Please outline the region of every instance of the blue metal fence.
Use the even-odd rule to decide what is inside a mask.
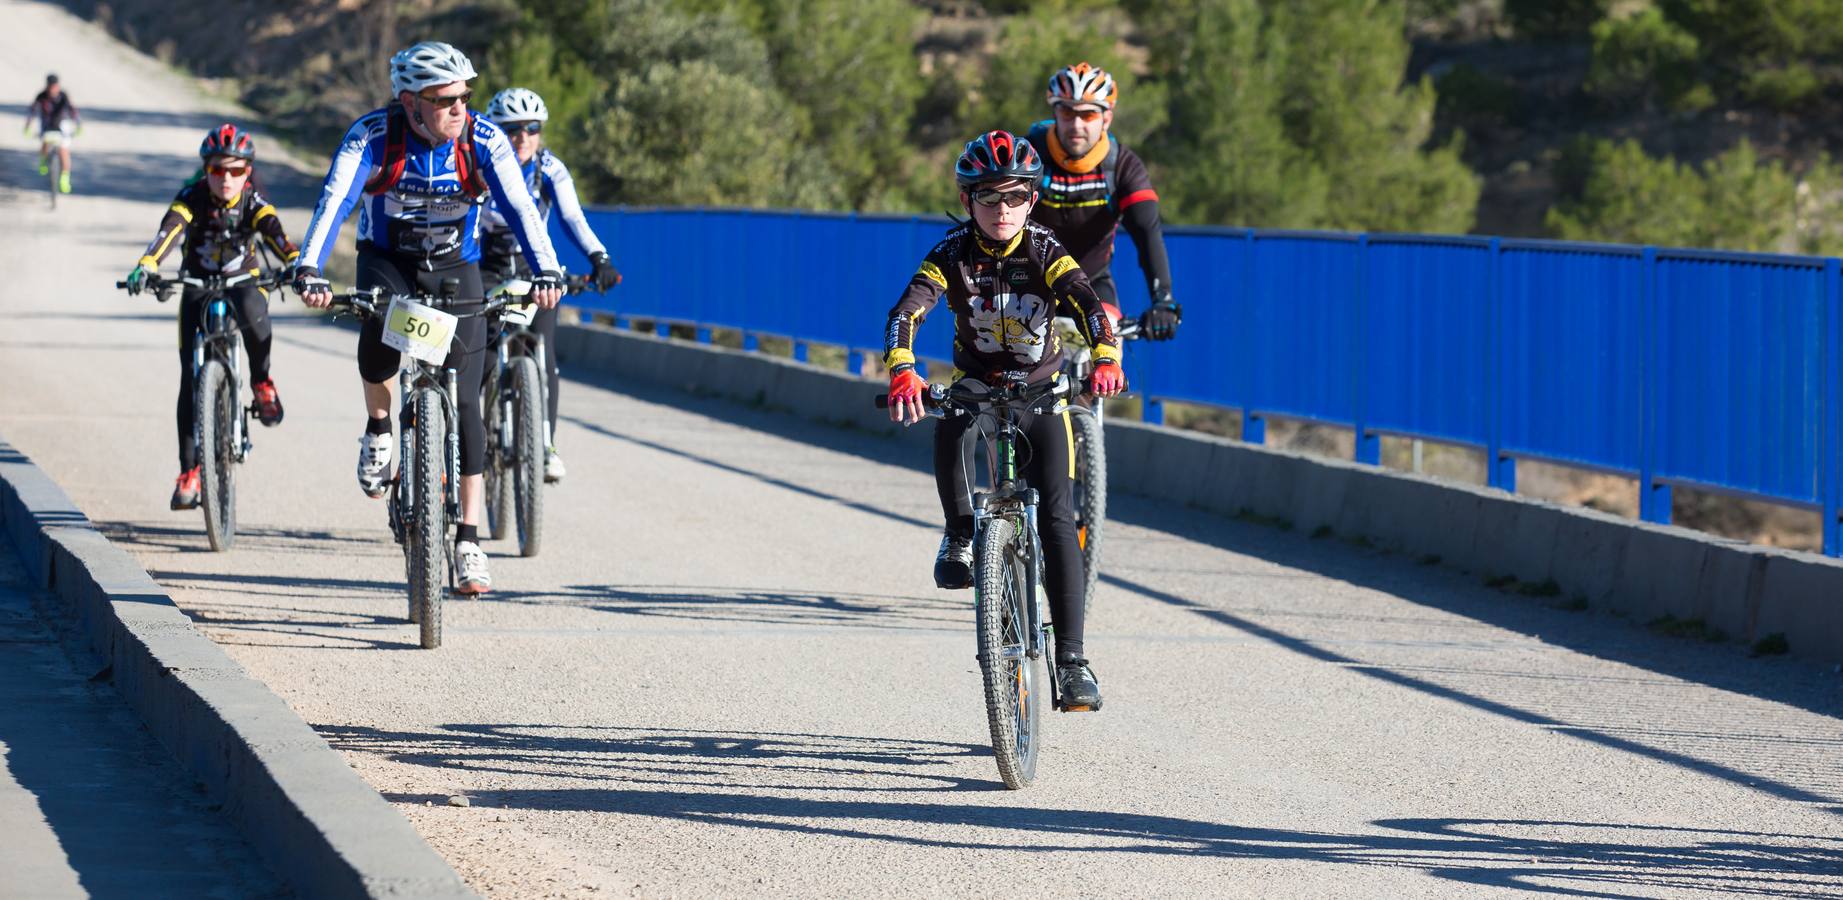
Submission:
[[[1486,453],[1490,484],[1514,491],[1516,459],[1535,459],[1636,477],[1645,520],[1669,522],[1672,486],[1680,485],[1821,510],[1826,554],[1840,555],[1839,500],[1843,490],[1843,317],[1838,259],[1469,237],[1175,228],[1166,231],[1174,284],[1186,310],[1182,337],[1168,344],[1133,344],[1128,374],[1155,422],[1166,399],[1240,409],[1245,440],[1262,441],[1266,416],[1292,417],[1352,427],[1359,461],[1378,463],[1382,434],[1471,445]],[[738,210],[591,209],[590,222],[610,247],[627,280],[611,296],[579,298],[580,306],[625,318],[694,325],[704,340],[716,328],[791,339],[802,359],[806,340],[878,353],[885,315],[923,255],[949,223],[944,218]],[[1141,310],[1148,302],[1130,238],[1120,235],[1115,276],[1124,310]],[[950,357],[951,329],[939,316],[921,331],[917,354],[939,361]],[[566,266],[585,270],[586,260],[556,233]]]

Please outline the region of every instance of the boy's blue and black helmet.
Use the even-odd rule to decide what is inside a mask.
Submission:
[[[955,167],[956,179],[960,186],[969,188],[981,185],[1016,180],[1034,183],[1043,174],[1043,164],[1029,142],[1002,130],[993,130],[968,142]]]

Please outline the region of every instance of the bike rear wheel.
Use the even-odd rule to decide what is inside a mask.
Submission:
[[[1075,509],[1078,541],[1080,546],[1084,571],[1083,598],[1084,611],[1090,608],[1098,584],[1100,552],[1105,526],[1107,490],[1107,478],[1104,434],[1099,416],[1084,410],[1070,410],[1070,423],[1073,430],[1076,456]]]
[[[1008,790],[1026,788],[1035,778],[1041,707],[1038,668],[1027,654],[1030,646],[1029,598],[1022,537],[1015,521],[996,517],[981,531],[976,548],[975,598],[978,650],[993,749],[1001,778]]]
[[[234,417],[240,413],[236,395],[236,385],[223,361],[213,358],[206,360],[201,370],[194,396],[199,445],[201,500],[209,543],[214,551],[226,551],[234,545],[236,528],[235,470],[236,450],[233,444],[236,438]]]
[[[411,502],[414,518],[406,527],[411,617],[420,626],[420,645],[427,650],[440,647],[442,632],[442,602],[449,574],[449,555],[446,498],[444,489],[445,473],[444,447],[447,430],[446,411],[438,392],[425,388],[414,395],[414,458],[410,461],[408,490],[412,491]]]
[[[537,555],[541,546],[542,529],[545,447],[544,437],[545,415],[542,402],[540,374],[536,361],[532,357],[520,355],[512,359],[511,367],[514,399],[512,404],[514,430],[517,452],[511,471],[516,503],[516,520],[521,556],[532,557]]]
[[[512,531],[515,517],[512,467],[515,463],[516,436],[510,430],[510,379],[497,376],[488,380],[488,385],[482,407],[485,415],[486,452],[484,482],[488,532],[493,540],[504,540]]]
[[[62,171],[62,164],[58,147],[53,147],[47,160],[49,169],[48,189],[51,207],[55,209],[58,203],[60,182]]]

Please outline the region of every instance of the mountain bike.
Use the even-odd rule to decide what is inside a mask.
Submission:
[[[399,381],[401,435],[397,469],[387,488],[388,523],[396,542],[404,548],[408,594],[408,620],[420,626],[420,645],[427,650],[441,646],[443,598],[455,584],[453,528],[460,522],[460,433],[457,415],[457,370],[445,365],[459,319],[493,315],[521,301],[530,284],[522,282],[504,285],[485,300],[455,298],[459,279],[447,279],[440,296],[421,294],[387,294],[380,288],[335,295],[330,308],[384,321],[383,343],[406,354]],[[458,314],[449,310],[465,304],[479,308]]]
[[[494,366],[485,386],[482,406],[487,434],[485,488],[488,533],[495,540],[505,539],[516,527],[520,556],[535,557],[541,547],[545,455],[550,442],[548,432],[548,390],[545,354],[549,352],[541,335],[530,327],[536,308],[530,305],[507,306],[499,317],[500,327],[492,343]],[[565,290],[572,295],[586,288],[587,278],[572,275],[565,280]],[[511,285],[529,283],[517,280],[505,283]]]
[[[1030,487],[1019,471],[1020,416],[1027,412],[1055,415],[1066,409],[1067,379],[1056,379],[1036,385],[989,386],[974,379],[963,379],[948,388],[933,384],[922,398],[929,417],[975,416],[985,452],[989,486],[974,492],[974,581],[977,657],[981,669],[992,744],[1001,778],[1008,789],[1022,789],[1034,781],[1040,741],[1042,685],[1047,681],[1052,707],[1061,709],[1052,657],[1052,629],[1044,585],[1043,554],[1037,526],[1038,491]],[[888,395],[877,396],[877,406],[887,408]]]
[[[280,282],[279,276],[263,279],[248,272],[228,277],[218,275],[172,279],[151,275],[143,285],[163,303],[184,286],[199,290],[193,301],[206,306],[193,342],[193,360],[195,417],[194,440],[200,465],[201,497],[209,543],[214,551],[228,551],[235,542],[237,522],[236,511],[235,465],[244,462],[252,448],[248,419],[257,412],[254,403],[241,406],[242,386],[239,362],[242,356],[242,331],[237,306],[224,298],[227,291],[247,285],[271,292]],[[127,289],[127,281],[116,282],[117,289]]]
[[[1083,603],[1085,609],[1090,605],[1098,583],[1100,551],[1106,518],[1107,476],[1103,427],[1104,399],[1091,397],[1071,404],[1076,472],[1074,501],[1078,541],[1081,547],[1084,572]],[[1065,341],[1064,376],[1076,384],[1086,384],[1093,371],[1091,354],[1085,343]],[[1122,342],[1143,337],[1144,315],[1137,319],[1120,322],[1116,325],[1116,334]],[[1069,320],[1065,329],[1073,333],[1074,323]]]
[[[60,192],[60,181],[63,170],[62,155],[59,151],[62,144],[70,138],[63,130],[44,131],[40,137],[42,150],[48,150],[47,158],[48,172],[48,188],[50,207],[56,209]]]

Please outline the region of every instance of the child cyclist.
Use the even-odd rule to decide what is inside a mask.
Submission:
[[[909,425],[923,418],[924,380],[915,372],[914,336],[924,316],[944,298],[955,324],[954,363],[959,374],[991,385],[1040,382],[1059,377],[1063,355],[1052,321],[1058,314],[1074,318],[1091,348],[1096,367],[1089,391],[1111,397],[1125,389],[1118,339],[1087,276],[1049,230],[1029,220],[1044,165],[1029,143],[1004,131],[991,131],[967,143],[955,166],[960,199],[971,220],[953,229],[927,255],[891,313],[885,330],[891,418]],[[1082,562],[1073,512],[1073,438],[1067,411],[1060,415],[1026,414],[1021,424],[1031,450],[1024,463],[1025,478],[1038,490],[1047,586],[1056,640],[1056,676],[1066,710],[1099,710],[1102,697],[1083,648]],[[973,422],[963,417],[942,419],[936,427],[933,452],[936,482],[947,524],[934,567],[937,586],[952,589],[971,586],[974,524],[966,448]]]
[[[259,234],[285,266],[293,263],[298,255],[272,205],[251,182],[255,142],[246,132],[226,123],[208,132],[198,151],[204,164],[202,176],[187,182],[170,205],[154,239],[126,279],[129,294],[138,294],[176,244],[183,247],[180,275],[198,277],[262,274],[255,240]],[[194,442],[194,400],[193,341],[204,313],[201,290],[187,286],[178,309],[181,377],[176,409],[180,473],[169,505],[175,510],[196,508],[200,498],[198,449]],[[272,336],[265,293],[247,283],[229,290],[225,298],[236,305],[248,356],[258,418],[267,427],[282,422],[283,408],[269,371]]]

